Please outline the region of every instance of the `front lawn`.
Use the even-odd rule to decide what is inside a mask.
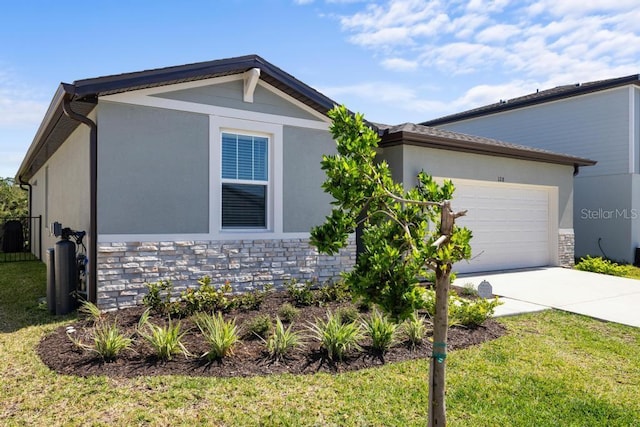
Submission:
[[[74,317],[54,318],[38,307],[38,298],[45,296],[45,268],[38,262],[0,264],[0,425],[336,425],[426,425],[426,412],[428,364],[426,360],[411,361],[342,374],[290,375],[227,379],[181,376],[139,377],[132,379],[97,377],[81,378],[54,373],[42,364],[34,350],[43,336]],[[635,426],[640,415],[640,329],[597,321],[585,317],[554,311],[501,319],[509,331],[508,335],[480,346],[453,352],[448,356],[448,417],[451,426],[556,426]]]

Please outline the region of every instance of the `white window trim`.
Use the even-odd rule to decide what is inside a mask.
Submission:
[[[210,184],[209,195],[209,228],[211,237],[215,239],[253,239],[270,238],[283,233],[283,211],[282,207],[283,193],[283,179],[282,174],[283,164],[283,126],[279,124],[268,123],[216,116],[210,116],[209,180]],[[223,132],[251,135],[264,136],[269,137],[269,147],[267,193],[267,229],[223,229],[221,214],[222,206],[221,189],[222,185],[221,170],[222,166],[221,149],[221,136]]]

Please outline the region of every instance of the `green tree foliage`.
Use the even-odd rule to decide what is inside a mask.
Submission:
[[[431,270],[449,276],[452,263],[471,257],[470,243],[471,231],[454,225],[449,236],[441,236],[441,212],[445,201],[453,198],[454,186],[450,180],[440,184],[423,171],[417,177],[418,185],[408,190],[393,181],[389,165],[384,161],[376,162],[376,150],[379,140],[377,133],[366,125],[361,114],[353,115],[343,106],[330,110],[329,115],[333,121],[330,131],[337,144],[338,154],[323,156],[321,165],[327,176],[322,188],[335,199],[333,209],[323,225],[313,228],[311,234],[312,243],[323,253],[333,254],[346,245],[348,237],[359,224],[363,225],[362,243],[364,248],[353,270],[343,275],[354,294],[379,306],[396,320],[406,319],[423,304],[421,287],[416,286],[419,278]]]
[[[12,178],[0,178],[0,220],[25,216],[28,216],[28,209],[27,192],[23,190],[16,184]]]

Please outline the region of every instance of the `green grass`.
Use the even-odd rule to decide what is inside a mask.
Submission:
[[[97,426],[174,425],[194,426],[225,425],[275,425],[422,426],[426,424],[428,362],[424,360],[401,363],[337,375],[322,374],[305,376],[283,375],[253,378],[143,377],[132,379],[115,379],[103,377],[79,378],[52,373],[39,360],[34,349],[43,335],[74,317],[54,318],[38,307],[38,300],[45,294],[45,269],[39,262],[0,264],[0,425],[93,425]],[[449,354],[447,403],[449,426],[627,426],[640,425],[640,329],[596,321],[585,317],[554,311],[502,319],[510,335],[481,346]]]

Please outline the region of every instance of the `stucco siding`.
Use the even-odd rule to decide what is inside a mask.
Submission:
[[[572,166],[567,166],[499,157],[457,152],[407,145],[404,149],[403,183],[407,186],[416,185],[416,175],[422,170],[434,176],[451,178],[455,186],[455,178],[497,182],[499,177],[504,178],[504,183],[510,183],[553,186],[558,188],[558,228],[569,229],[573,228],[573,170]]]
[[[581,201],[580,206],[576,206],[574,218],[574,225],[576,240],[576,257],[588,255],[597,256],[604,256],[618,260],[632,261],[631,241],[632,231],[632,225],[638,221],[631,218],[634,213],[630,197],[632,189],[632,175],[625,174],[621,175],[594,177],[577,177],[574,186],[576,199]]]
[[[253,103],[248,103],[243,101],[243,80],[237,80],[230,82],[217,84],[188,89],[173,91],[155,95],[157,97],[188,102],[225,107],[241,110],[279,115],[312,120],[317,120],[319,119],[306,111],[289,102],[258,84],[255,89]]]
[[[598,164],[592,167],[584,168],[581,174],[590,176],[627,173],[629,169],[629,89],[624,87],[615,90],[605,91],[533,106],[440,126],[441,128],[464,133],[488,137],[525,145],[597,160]]]
[[[42,260],[46,262],[45,250],[53,247],[58,238],[50,235],[50,224],[57,221],[65,227],[80,231],[89,231],[90,221],[89,131],[88,126],[80,125],[33,177],[30,182],[32,186],[32,205],[31,212],[33,216],[42,215]]]
[[[320,165],[323,154],[336,154],[336,145],[327,131],[315,130],[289,126],[284,126],[283,141],[284,146],[283,155],[283,232],[309,232],[311,227],[323,223],[326,215],[330,213],[332,197],[324,192],[321,186],[325,179],[325,174]]]
[[[209,132],[207,116],[192,113],[108,102],[101,102],[98,106],[98,233],[103,234],[135,234],[208,233],[209,224]]]

